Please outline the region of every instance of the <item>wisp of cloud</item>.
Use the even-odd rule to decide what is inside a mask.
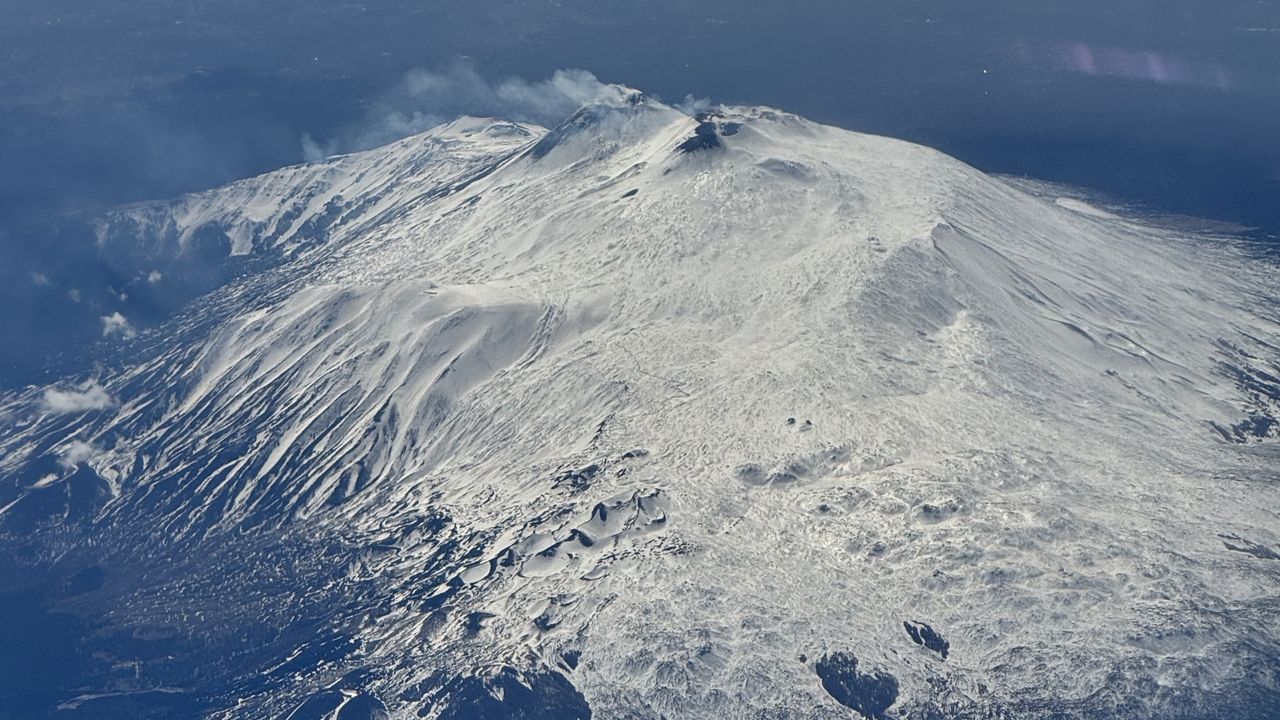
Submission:
[[[306,134],[302,140],[303,158],[311,163],[335,154],[370,149],[424,131],[462,115],[489,116],[544,125],[554,125],[584,105],[618,98],[622,88],[601,82],[594,74],[584,70],[559,70],[546,80],[534,81],[514,77],[492,83],[468,65],[456,65],[442,72],[417,69],[409,72],[369,113],[363,124],[322,142]]]
[[[88,381],[75,389],[69,390],[61,390],[54,388],[47,389],[43,394],[41,400],[41,408],[47,412],[58,414],[75,413],[108,408],[115,402],[104,388],[95,381]]]

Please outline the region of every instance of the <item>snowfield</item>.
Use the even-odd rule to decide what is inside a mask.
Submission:
[[[112,402],[52,413],[45,395],[87,385],[85,377],[0,398],[0,542],[10,567],[46,571],[64,591],[53,605],[95,627],[82,644],[102,657],[65,696],[59,717],[372,718],[1268,718],[1280,702],[1280,273],[1234,240],[1192,236],[1098,210],[1078,200],[1036,196],[924,147],[824,126],[773,109],[724,107],[693,117],[620,87],[614,101],[587,107],[554,129],[469,117],[377,150],[283,170],[162,205],[114,210],[100,221],[100,242],[175,254],[192,247],[259,258],[259,264],[156,328],[110,343],[95,384]]]

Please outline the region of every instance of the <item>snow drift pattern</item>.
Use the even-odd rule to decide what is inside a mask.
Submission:
[[[136,648],[137,678],[96,669],[91,681],[116,694],[173,686],[211,717],[347,716],[660,718],[873,717],[1260,717],[1278,701],[1276,417],[1280,417],[1280,355],[1275,270],[1221,241],[1191,237],[1017,188],[923,147],[829,128],[768,108],[717,108],[692,117],[622,89],[553,129],[468,118],[385,148],[270,174],[163,206],[114,212],[103,227],[131,227],[148,247],[222,236],[226,251],[272,258],[262,269],[206,296],[164,328],[135,340],[85,414],[40,413],[42,388],[3,400],[1,527],[34,529],[37,544],[120,579],[76,596],[81,613],[114,607],[108,626],[120,633],[164,632],[181,638],[207,669],[198,682]],[[80,464],[58,465],[71,442],[98,449]]]

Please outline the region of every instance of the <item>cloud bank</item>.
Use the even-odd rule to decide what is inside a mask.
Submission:
[[[411,71],[372,108],[363,124],[322,142],[306,134],[301,141],[304,159],[313,162],[334,154],[370,149],[424,131],[462,115],[491,116],[549,126],[557,123],[584,105],[618,99],[624,91],[619,86],[606,84],[586,70],[560,70],[545,80],[531,81],[514,77],[491,83],[470,66],[458,65],[442,72],[419,69]]]
[[[114,313],[101,317],[102,327],[102,336],[109,337],[115,335],[119,335],[127,339],[136,336],[136,331],[131,322],[119,312]]]
[[[60,453],[59,464],[67,470],[73,470],[83,463],[96,457],[100,451],[96,446],[86,442],[77,440],[72,442]]]
[[[51,388],[45,391],[41,400],[41,408],[49,413],[63,414],[105,409],[113,405],[114,401],[104,388],[98,385],[96,381],[90,381],[73,390],[62,390]]]

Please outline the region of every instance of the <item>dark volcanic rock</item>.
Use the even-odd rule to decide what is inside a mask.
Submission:
[[[694,136],[683,142],[678,148],[683,153],[691,153],[718,148],[721,144],[714,123],[699,116],[700,121],[694,132]]]
[[[915,621],[904,621],[903,625],[913,642],[939,654],[944,660],[949,656],[949,642],[926,623]]]
[[[886,717],[885,713],[898,698],[898,681],[891,675],[882,671],[858,672],[858,658],[849,653],[835,652],[824,656],[815,663],[815,669],[825,691],[838,702],[873,720],[881,720]]]
[[[1280,554],[1268,547],[1234,535],[1220,535],[1224,542],[1225,547],[1230,550],[1243,553],[1248,554],[1260,559],[1273,560],[1280,560]]]
[[[589,487],[594,478],[602,471],[601,465],[593,463],[581,468],[565,472],[556,477],[553,482],[558,487],[566,487],[574,491],[579,491]]]
[[[438,711],[437,720],[590,720],[592,713],[585,699],[563,675],[554,671],[528,672],[511,667],[502,667],[482,673],[457,676],[447,679],[438,674],[429,681],[437,686],[423,693],[425,701],[418,714],[423,718]]]
[[[378,699],[363,692],[331,688],[312,696],[285,717],[285,720],[385,720],[388,716],[386,706]]]

